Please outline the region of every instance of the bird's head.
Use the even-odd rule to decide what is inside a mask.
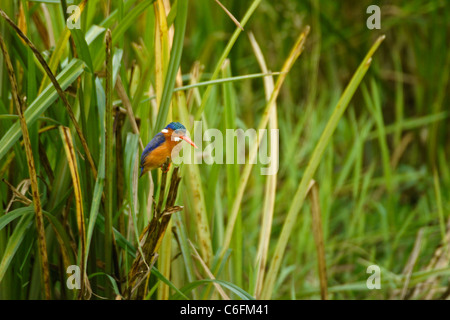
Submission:
[[[177,122],[170,122],[161,132],[165,137],[167,141],[172,141],[176,143],[177,144],[183,140],[187,142],[196,148],[198,148],[192,140],[187,136],[187,132],[186,129],[181,123]]]

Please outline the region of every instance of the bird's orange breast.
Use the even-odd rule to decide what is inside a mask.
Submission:
[[[163,164],[165,163],[167,157],[171,158],[171,155],[173,147],[174,147],[172,143],[168,143],[167,141],[163,142],[160,146],[153,150],[151,152],[146,158],[144,163],[144,167],[148,170],[151,170],[159,167]]]

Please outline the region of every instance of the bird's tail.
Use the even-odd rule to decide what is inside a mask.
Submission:
[[[139,178],[143,176],[142,175],[144,174],[144,167],[141,167],[141,170]]]

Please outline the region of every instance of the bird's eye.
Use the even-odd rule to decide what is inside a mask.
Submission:
[[[173,134],[182,136],[186,134],[186,130],[184,129],[178,129],[173,132],[175,133]]]

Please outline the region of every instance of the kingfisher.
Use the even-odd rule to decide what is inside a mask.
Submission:
[[[141,156],[140,165],[140,177],[147,172],[162,166],[166,161],[167,157],[171,158],[173,148],[183,140],[187,142],[196,148],[198,148],[195,144],[186,134],[186,129],[180,122],[170,122],[167,126],[154,136],[152,140],[146,146]]]

